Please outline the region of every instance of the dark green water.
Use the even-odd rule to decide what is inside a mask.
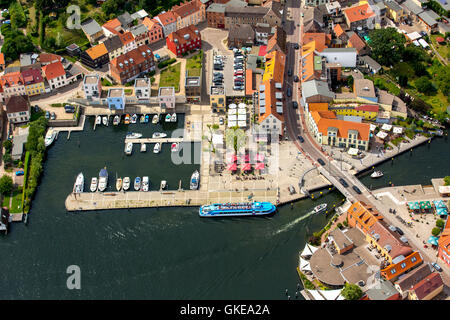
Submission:
[[[324,215],[310,216],[301,220],[318,203],[327,202],[330,206],[343,199],[338,193],[331,193],[316,201],[306,200],[295,204],[293,209],[289,206],[282,207],[276,215],[264,218],[200,219],[197,208],[144,209],[73,213],[65,213],[64,200],[73,187],[75,176],[82,170],[87,181],[106,165],[111,177],[127,175],[131,177],[148,175],[153,186],[166,178],[170,187],[178,188],[178,181],[182,179],[184,188],[188,188],[189,178],[198,165],[174,165],[170,160],[170,146],[166,145],[161,153],[156,155],[148,148],[147,153],[141,153],[136,145],[133,155],[128,157],[123,154],[123,138],[128,130],[150,135],[154,126],[137,124],[129,128],[99,127],[92,132],[93,119],[89,119],[82,133],[72,133],[69,141],[63,132],[48,152],[41,183],[34,199],[28,225],[14,223],[8,236],[0,238],[1,266],[0,281],[0,299],[32,298],[57,299],[81,298],[154,299],[285,299],[285,287],[293,294],[299,281],[296,271],[298,253],[311,233],[322,227],[327,221]],[[66,287],[66,267],[77,264],[81,269],[81,290],[70,291]],[[110,188],[114,188],[114,182],[110,182]],[[169,133],[174,127],[164,130]]]
[[[127,128],[99,127],[93,132],[91,119],[83,133],[72,133],[70,140],[66,140],[66,134],[62,134],[49,150],[42,180],[34,201],[28,225],[14,223],[8,236],[0,238],[0,299],[234,299],[286,299],[284,292],[287,287],[292,297],[299,281],[296,271],[298,253],[311,233],[323,227],[328,219],[323,215],[307,215],[315,205],[326,201],[330,207],[343,199],[338,192],[329,193],[315,201],[307,200],[281,207],[275,216],[262,218],[200,219],[196,208],[147,209],[72,213],[66,213],[63,202],[72,189],[76,173],[84,171],[86,179],[98,174],[99,169],[106,165],[111,176],[143,176],[145,172],[153,183],[165,178],[172,187],[181,179],[185,188],[196,165],[175,165],[171,163],[169,146],[156,156],[149,150],[142,155],[137,146],[132,156],[126,157],[123,152],[123,139]],[[442,176],[448,163],[436,155],[448,153],[448,143],[441,139],[432,143],[430,149],[423,150],[429,162],[436,167],[432,176]],[[398,170],[408,175],[418,165],[417,180],[405,178],[399,173],[396,181],[426,182],[425,176],[428,169],[422,165],[422,155],[417,148]],[[81,269],[81,290],[67,290],[66,285],[66,267],[77,264]],[[129,131],[141,132],[148,137],[153,125],[137,125]],[[438,152],[437,145],[447,149]]]

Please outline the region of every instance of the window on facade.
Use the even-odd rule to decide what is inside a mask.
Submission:
[[[416,257],[412,257],[411,260],[411,262],[413,262],[417,261]]]
[[[390,274],[395,274],[396,273],[396,269],[394,267],[390,272],[392,273]]]
[[[402,267],[403,269],[406,267],[406,263],[402,263],[401,265],[401,269]]]

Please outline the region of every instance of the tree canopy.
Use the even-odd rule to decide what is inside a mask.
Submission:
[[[357,285],[356,284],[352,284],[346,283],[341,293],[343,297],[347,300],[358,300],[362,297],[363,293],[362,289]]]
[[[372,57],[381,64],[387,66],[393,65],[401,60],[403,55],[405,41],[405,37],[401,34],[397,32],[395,28],[389,27],[390,28],[372,30],[369,35],[370,39],[370,45],[372,49]]]
[[[418,91],[424,93],[428,95],[435,92],[436,90],[429,78],[425,76],[423,76],[415,80],[415,85]]]
[[[10,194],[13,188],[13,181],[11,177],[7,175],[3,175],[0,179],[0,193],[6,195]]]

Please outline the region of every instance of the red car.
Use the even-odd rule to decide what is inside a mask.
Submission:
[[[238,75],[243,75],[243,71],[236,71],[234,74],[235,76]]]

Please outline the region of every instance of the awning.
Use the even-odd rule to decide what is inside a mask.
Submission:
[[[388,135],[387,133],[383,131],[379,131],[376,136],[381,139],[384,140]]]
[[[244,163],[242,166],[242,170],[245,171],[250,171],[251,169],[251,164],[249,163]]]
[[[393,129],[393,133],[398,134],[402,134],[403,132],[403,128],[401,127],[394,127]]]
[[[300,270],[303,271],[313,271],[311,270],[310,263],[309,262],[305,260],[300,257]]]
[[[348,153],[349,155],[356,156],[358,153],[358,149],[354,148],[349,148]]]
[[[241,155],[240,160],[242,163],[247,162],[251,161],[250,160],[250,158],[249,154],[244,154],[246,155]]]
[[[236,161],[237,160],[237,156],[233,153],[229,153],[231,154],[227,154],[227,163],[232,163]]]
[[[325,298],[320,294],[318,290],[306,290],[313,296],[314,300],[325,300]]]
[[[432,205],[431,207],[431,202],[429,201],[422,201],[418,204],[420,205],[420,209],[424,210],[428,210],[431,209]]]
[[[238,114],[241,115],[246,115],[247,113],[246,109],[238,109]]]
[[[264,161],[265,157],[264,154],[258,154],[260,153],[256,154],[255,159],[257,162],[261,162]]]
[[[238,106],[239,109],[245,109],[246,108],[246,104],[244,103],[239,103]]]
[[[229,165],[228,163],[227,170],[231,171],[235,171],[237,170],[237,166],[236,163],[230,163]]]
[[[304,249],[303,250],[301,254],[302,257],[307,257],[312,255],[312,254],[318,249],[312,246],[313,245],[306,244]]]
[[[377,126],[373,124],[370,124],[370,131],[374,131]]]
[[[427,241],[429,243],[436,246],[438,245],[438,240],[439,240],[438,238],[434,236],[430,236]]]
[[[389,132],[392,128],[392,125],[387,124],[383,124],[381,128],[381,129]]]
[[[420,208],[419,203],[416,201],[412,202],[408,202],[408,205],[407,203],[409,210],[419,210]]]
[[[228,115],[236,115],[237,111],[237,109],[229,109],[228,111]]]
[[[255,169],[258,170],[263,170],[265,168],[265,164],[260,162],[258,162],[257,164],[256,162]]]
[[[228,105],[229,109],[236,109],[237,107],[237,105],[233,103],[234,104],[230,104],[229,107]]]
[[[242,127],[240,128],[245,127],[246,127],[247,124],[246,121],[244,121],[240,120],[239,122],[238,120],[238,127]]]
[[[231,122],[229,119],[228,124],[228,126],[229,128],[237,126],[237,122],[234,120],[235,121],[231,120]]]
[[[325,297],[326,300],[337,300],[340,295],[342,290],[340,289],[336,289],[338,290],[320,290],[320,294]]]

